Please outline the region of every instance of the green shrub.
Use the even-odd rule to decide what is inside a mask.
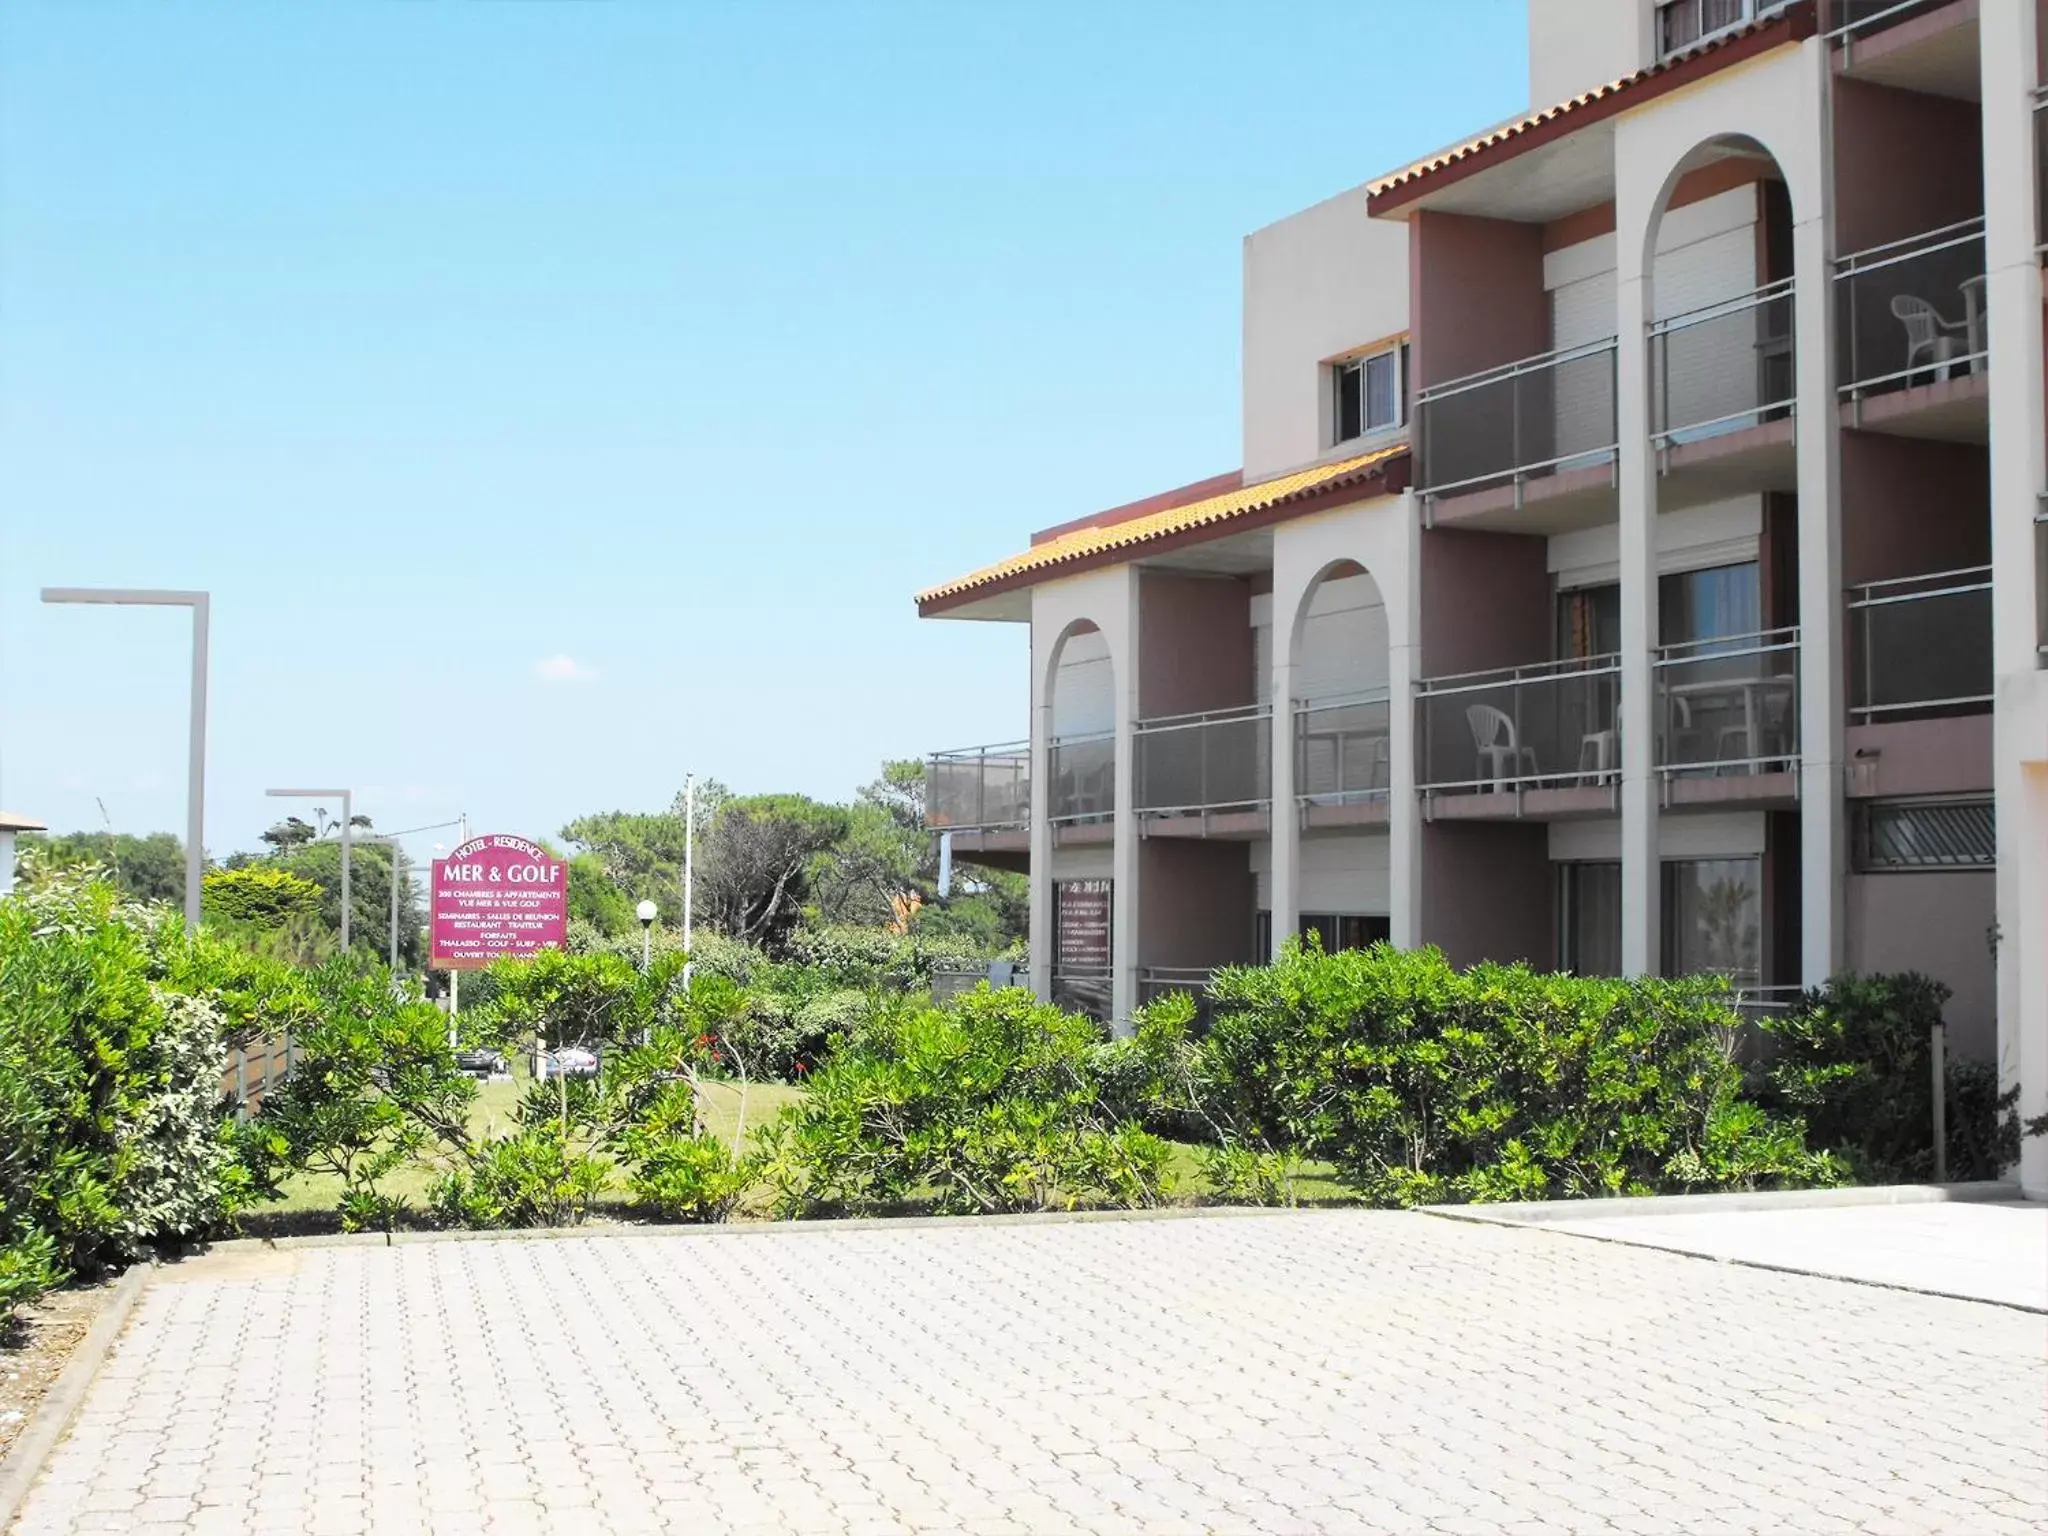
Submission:
[[[1762,1021],[1773,1051],[1752,1077],[1751,1096],[1773,1112],[1801,1115],[1806,1122],[1809,1141],[1837,1153],[1863,1182],[1923,1181],[1933,1177],[1931,1034],[1951,993],[1945,985],[1921,974],[1839,975],[1823,988],[1811,990],[1787,1013]],[[1948,1177],[1955,1180],[1994,1179],[2019,1156],[2017,1091],[2001,1096],[1991,1067],[1951,1057],[1945,1064]]]
[[[1832,1159],[1806,1151],[1796,1122],[1774,1121],[1743,1102],[1731,1045],[1737,1021],[1722,983],[1702,978],[1627,981],[1540,975],[1522,966],[1483,965],[1460,973],[1435,950],[1400,951],[1384,946],[1335,954],[1296,945],[1273,967],[1233,970],[1217,978],[1212,1028],[1192,1049],[1183,1101],[1200,1108],[1247,1172],[1281,1151],[1327,1160],[1367,1199],[1378,1204],[1566,1198],[1831,1181],[1840,1175]]]
[[[668,1221],[713,1222],[726,1220],[758,1178],[758,1164],[697,1127],[695,1084],[673,1081],[661,1087],[616,1138],[619,1149],[632,1168],[629,1184],[637,1203],[653,1217]]]
[[[1169,1149],[1158,1137],[1105,1115],[1089,1068],[1096,1028],[1016,990],[994,992],[984,987],[945,1007],[882,998],[835,1056],[809,1078],[809,1092],[764,1135],[764,1175],[782,1212],[874,1211],[918,1200],[947,1213],[1037,1210],[1081,1204],[1150,1205],[1165,1197]]]
[[[230,1223],[253,1187],[220,1102],[221,1073],[229,1035],[276,1025],[278,974],[254,958],[188,930],[167,908],[133,903],[94,870],[32,866],[21,890],[0,903],[0,1275],[1,1308],[11,1308],[62,1274],[88,1273],[140,1257],[153,1246],[204,1236]]]
[[[561,1123],[544,1121],[504,1136],[485,1139],[469,1149],[465,1167],[450,1172],[436,1184],[431,1199],[433,1212],[446,1225],[476,1228],[562,1227],[582,1224],[595,1197],[605,1186],[611,1166],[603,1159],[578,1149]]]

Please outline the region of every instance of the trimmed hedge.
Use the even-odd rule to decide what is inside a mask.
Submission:
[[[1327,1160],[1366,1199],[1377,1204],[1550,1199],[1837,1183],[1847,1171],[1834,1157],[1808,1149],[1799,1120],[1775,1115],[1745,1098],[1733,1047],[1740,1021],[1724,984],[1712,978],[1615,980],[1539,974],[1523,966],[1483,965],[1459,972],[1435,949],[1400,951],[1387,945],[1327,955],[1312,945],[1294,946],[1272,967],[1232,969],[1216,979],[1209,1032],[1191,1037],[1192,1003],[1174,998],[1147,1011],[1133,1050],[1149,1063],[1156,1113],[1208,1121],[1222,1172],[1248,1193],[1284,1187],[1288,1159]]]

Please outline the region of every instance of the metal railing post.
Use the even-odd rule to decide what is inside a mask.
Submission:
[[[1938,1184],[1947,1183],[1947,1165],[1945,1083],[1945,1021],[1936,1019],[1930,1027],[1930,1055],[1934,1181]]]

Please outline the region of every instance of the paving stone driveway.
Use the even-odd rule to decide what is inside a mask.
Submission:
[[[623,1235],[226,1255],[173,1269],[151,1287],[16,1529],[24,1536],[95,1530],[143,1532],[1165,1532],[2032,1532],[2048,1528],[2048,1343],[2043,1318],[1992,1306],[1735,1267],[1546,1232],[1470,1225],[1393,1212],[1131,1222]]]

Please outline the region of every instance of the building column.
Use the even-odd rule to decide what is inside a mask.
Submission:
[[[1139,1001],[1138,972],[1140,961],[1140,825],[1135,810],[1136,762],[1136,725],[1140,715],[1139,612],[1142,588],[1136,565],[1123,571],[1129,586],[1118,617],[1119,628],[1110,638],[1115,697],[1115,728],[1112,917],[1112,1028],[1116,1034],[1128,1034]]]
[[[1412,490],[1403,495],[1399,510],[1398,569],[1379,575],[1388,620],[1389,802],[1390,942],[1400,949],[1421,945],[1422,821],[1417,782],[1416,683],[1420,676],[1420,507]]]
[[[1050,1001],[1055,943],[1053,916],[1053,831],[1050,820],[1050,748],[1052,717],[1049,683],[1052,658],[1049,641],[1042,649],[1035,619],[1032,637],[1029,724],[1029,791],[1028,946],[1029,984],[1040,1002]]]
[[[1994,772],[1997,837],[1997,993],[1998,1059],[2002,1088],[2020,1088],[2019,1114],[2028,1120],[2048,1112],[2048,880],[2040,866],[2048,838],[2048,690],[2041,685],[2035,518],[2048,477],[2044,444],[2043,286],[2038,262],[2033,95],[2039,81],[2035,5],[1983,6],[1979,21],[1986,235],[1986,292],[1989,327],[1991,538],[1993,572]],[[2019,1179],[2029,1196],[2048,1197],[2048,1137],[2024,1141]]]
[[[1296,785],[1295,715],[1294,610],[1300,595],[1275,583],[1271,648],[1273,671],[1270,681],[1271,719],[1271,781],[1269,903],[1270,923],[1270,959],[1277,960],[1286,942],[1297,933],[1299,924],[1299,873],[1301,818]],[[1290,605],[1283,615],[1281,600],[1284,595]]]
[[[1657,716],[1653,654],[1659,631],[1655,525],[1657,510],[1656,470],[1651,440],[1648,324],[1653,311],[1647,261],[1657,210],[1628,195],[1632,183],[1620,177],[1617,229],[1617,318],[1616,387],[1619,574],[1621,605],[1620,733],[1621,765],[1622,968],[1625,975],[1655,975],[1661,968],[1661,878],[1658,837],[1659,786],[1655,763]]]
[[[1846,956],[1845,652],[1846,620],[1842,582],[1840,480],[1840,412],[1835,382],[1836,320],[1831,219],[1833,143],[1829,56],[1823,39],[1807,43],[1811,67],[1802,72],[1804,136],[1816,149],[1811,162],[1790,189],[1793,206],[1796,479],[1798,501],[1799,685],[1801,872],[1801,979],[1807,986],[1821,986],[1842,967]]]

